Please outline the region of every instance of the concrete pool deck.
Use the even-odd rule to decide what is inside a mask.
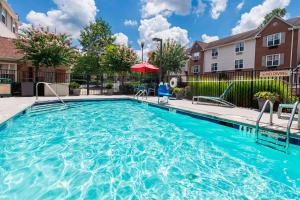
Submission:
[[[211,116],[239,123],[251,125],[255,126],[256,120],[259,114],[259,111],[250,109],[237,107],[235,108],[230,108],[211,105],[195,104],[188,100],[169,100],[169,102],[166,106],[173,108],[180,109],[192,112]],[[4,122],[13,116],[35,103],[35,97],[9,97],[7,98],[0,98],[0,123]],[[287,127],[288,119],[278,119],[276,113],[273,114],[273,126],[268,126],[269,118],[268,113],[265,113],[262,118],[261,122],[261,126],[271,129],[285,132]],[[75,96],[61,97],[65,100],[72,99],[76,100],[83,99],[106,99],[115,98],[119,99],[126,98],[133,98],[133,96],[119,95],[107,96],[93,95],[88,96]],[[292,127],[292,133],[300,137],[299,129],[298,131],[297,127],[297,123],[295,120]],[[143,99],[143,101],[155,104],[157,104],[157,97],[148,97],[148,99]],[[39,97],[39,101],[46,101],[57,100],[55,97]]]

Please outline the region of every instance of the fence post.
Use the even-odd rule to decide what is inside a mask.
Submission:
[[[90,84],[91,76],[89,75],[86,76],[87,86],[87,95],[91,94],[90,93]]]
[[[253,69],[251,75],[251,83],[250,96],[251,100],[250,103],[251,101],[250,105],[252,109],[254,107],[253,104],[253,100],[252,100],[254,93],[253,85],[255,80],[255,69]]]

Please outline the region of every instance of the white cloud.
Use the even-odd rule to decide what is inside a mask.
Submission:
[[[207,6],[202,0],[198,0],[197,2],[197,6],[194,8],[193,13],[194,13],[198,16],[203,14],[204,13]]]
[[[190,13],[192,6],[192,0],[141,0],[142,4],[142,10],[141,8],[142,15],[144,18],[159,15],[167,16],[172,14],[173,13],[174,13],[178,15],[187,15]]]
[[[202,34],[201,38],[203,42],[210,43],[208,42],[212,42],[220,39],[219,38],[218,36],[210,36],[206,34]]]
[[[121,33],[118,33],[114,34],[115,39],[116,37],[115,44],[121,45],[128,46],[128,39],[127,35],[124,35],[126,34],[119,32]]]
[[[290,3],[290,0],[264,0],[264,2],[252,8],[249,12],[242,14],[241,18],[238,22],[236,26],[232,29],[232,34],[236,34],[250,30],[256,28],[263,22],[264,18],[264,16],[276,8],[283,8],[287,7]]]
[[[162,38],[164,41],[168,39],[171,39],[184,46],[186,46],[189,44],[188,31],[179,27],[172,27],[171,25],[165,17],[161,15],[156,15],[158,16],[149,19],[145,19],[141,20],[140,25],[138,30],[139,30],[140,37],[138,42],[139,44],[141,40],[145,42],[144,55],[147,56],[147,53],[155,47],[156,47],[157,43],[151,40],[155,37]],[[140,54],[140,50],[136,52]]]
[[[228,0],[210,0],[210,4],[212,8],[211,9],[211,17],[214,19],[218,19],[221,13],[225,11],[227,7]]]
[[[137,26],[137,24],[138,24],[136,20],[130,20],[127,19],[124,21],[124,25],[127,26]]]
[[[239,11],[244,7],[244,2],[245,4],[244,0],[242,1],[237,5],[236,9]]]
[[[75,38],[79,38],[80,30],[91,22],[95,21],[97,10],[94,0],[52,0],[57,5],[57,9],[50,10],[46,13],[37,12],[32,10],[29,12],[26,18],[28,22],[36,26],[47,26],[51,31],[55,30],[60,33],[66,33],[71,35]]]

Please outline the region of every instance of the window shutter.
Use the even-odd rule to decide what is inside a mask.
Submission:
[[[262,67],[266,67],[266,56],[262,56]]]
[[[263,38],[263,47],[267,47],[267,36],[266,36],[264,37]]]
[[[280,54],[280,65],[284,65],[284,54],[282,54],[284,53]]]
[[[285,37],[286,33],[284,32],[282,32],[281,35],[281,43],[284,44],[285,42]]]

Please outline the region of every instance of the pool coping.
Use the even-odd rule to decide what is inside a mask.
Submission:
[[[251,124],[233,120],[227,119],[220,117],[202,113],[198,112],[191,111],[183,108],[174,107],[168,104],[160,104],[147,101],[138,100],[133,97],[129,96],[127,97],[113,97],[105,98],[101,97],[91,98],[82,98],[78,99],[74,98],[64,99],[65,102],[76,102],[99,101],[120,101],[125,100],[134,101],[139,103],[143,103],[151,106],[181,114],[190,116],[197,119],[209,121],[214,123],[233,128],[238,129],[242,126],[247,127],[251,129],[257,128]],[[37,103],[35,102],[28,106],[24,109],[7,119],[0,123],[0,131],[4,128],[10,120],[13,120],[17,118],[26,113],[28,109],[35,105],[53,104],[59,102],[59,100],[45,100]],[[291,143],[300,146],[300,136],[296,134],[291,133],[290,139],[292,139]],[[262,130],[283,135],[286,135],[286,133],[280,130],[276,130],[266,127],[261,127]]]

